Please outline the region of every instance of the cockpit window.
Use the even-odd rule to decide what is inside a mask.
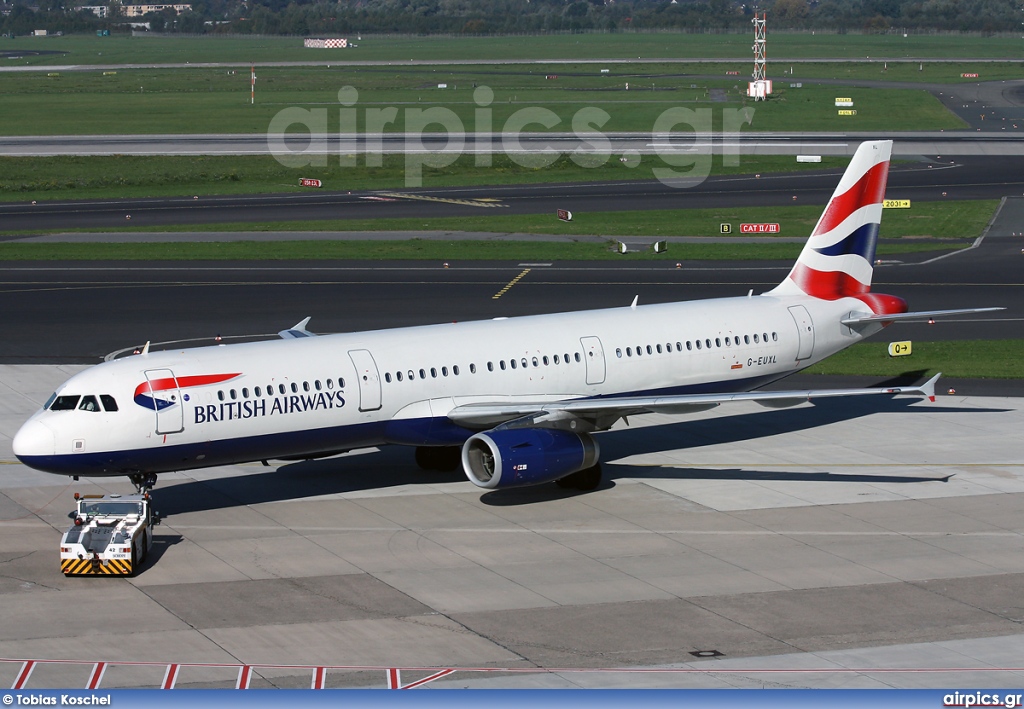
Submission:
[[[48,410],[54,411],[73,410],[77,408],[81,395],[63,395],[55,398]]]
[[[83,396],[79,406],[79,410],[94,412],[99,412],[100,408],[95,396],[91,395]]]
[[[49,409],[57,397],[56,393],[53,393],[46,402],[43,406],[43,410]]]
[[[111,412],[118,411],[118,407],[115,399],[110,395],[106,395],[104,394],[99,396],[103,406],[103,407],[107,412]]]

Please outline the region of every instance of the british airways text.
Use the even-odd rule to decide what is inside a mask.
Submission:
[[[304,412],[340,408],[346,404],[341,392],[322,392],[317,394],[297,395],[276,397],[272,400],[233,401],[194,407],[194,423],[198,424]]]

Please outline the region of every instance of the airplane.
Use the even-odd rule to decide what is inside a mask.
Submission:
[[[68,379],[16,433],[12,450],[22,463],[38,470],[75,477],[128,476],[140,491],[152,489],[160,473],[256,461],[313,459],[384,444],[415,446],[417,463],[426,469],[451,470],[461,466],[471,483],[488,490],[549,483],[583,491],[599,488],[602,478],[596,432],[606,431],[621,419],[650,412],[686,414],[737,401],[753,401],[768,407],[792,406],[814,398],[868,395],[913,395],[933,400],[937,375],[920,386],[759,392],[761,388],[867,338],[891,323],[1001,310],[980,308],[910,313],[904,299],[870,291],[892,141],[873,141],[860,145],[789,274],[779,285],[760,295],[639,306],[636,300],[627,307],[317,336],[307,329],[309,318],[268,341],[151,352],[148,343],[140,353],[94,366]]]

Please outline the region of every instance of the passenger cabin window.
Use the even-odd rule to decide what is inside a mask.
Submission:
[[[99,412],[100,408],[95,396],[91,395],[83,396],[79,406],[79,410],[94,412]]]
[[[73,410],[77,408],[80,400],[80,395],[67,395],[55,397],[49,409],[52,411]]]
[[[113,396],[104,394],[99,396],[104,409],[108,412],[114,412],[118,411],[118,407],[116,401]]]

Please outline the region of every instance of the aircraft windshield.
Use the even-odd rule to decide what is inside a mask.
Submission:
[[[81,397],[80,395],[65,395],[63,396],[57,396],[49,407],[51,411],[75,410]]]
[[[129,501],[99,501],[97,502],[83,502],[80,506],[80,514],[87,515],[103,515],[126,516],[132,514],[142,515],[143,511],[141,502]]]

